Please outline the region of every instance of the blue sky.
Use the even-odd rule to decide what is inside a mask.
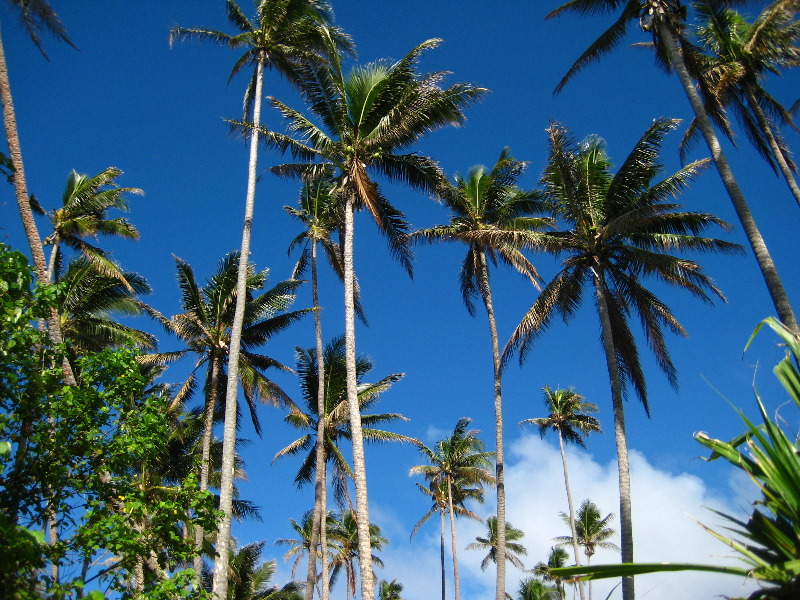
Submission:
[[[130,198],[130,217],[143,235],[139,243],[103,241],[125,268],[143,274],[155,290],[147,301],[167,316],[180,311],[172,253],[191,263],[200,279],[209,275],[223,255],[239,246],[246,179],[246,147],[242,140],[228,135],[223,118],[239,118],[246,76],[225,83],[237,54],[225,48],[189,43],[167,45],[170,26],[200,26],[229,31],[221,0],[127,3],[116,0],[101,3],[53,2],[79,52],[46,37],[47,63],[25,36],[4,4],[0,16],[29,187],[47,210],[57,206],[70,169],[93,175],[111,165],[124,170],[120,185],[143,188],[146,196]],[[446,173],[465,172],[472,164],[493,164],[504,145],[530,165],[522,185],[535,186],[546,157],[546,128],[552,120],[567,126],[578,139],[593,133],[606,139],[611,156],[620,163],[655,117],[689,118],[689,107],[677,80],[657,70],[650,50],[627,45],[645,39],[635,32],[615,52],[577,76],[558,97],[551,91],[578,55],[608,25],[608,18],[543,18],[557,3],[410,0],[400,3],[339,0],[333,3],[338,23],[354,37],[362,63],[382,57],[398,58],[424,39],[442,37],[445,44],[425,54],[422,71],[452,71],[448,81],[468,81],[492,90],[469,114],[465,126],[435,132],[417,148],[439,160]],[[753,380],[773,409],[784,401],[769,371],[782,352],[766,332],[744,356],[743,348],[755,324],[774,312],[752,255],[734,257],[695,256],[728,297],[728,304],[704,305],[687,295],[654,285],[689,332],[689,339],[670,337],[667,342],[679,372],[680,392],[672,391],[643,346],[652,419],[633,398],[626,406],[629,446],[638,454],[633,466],[636,555],[641,560],[694,559],[717,563],[725,553],[685,514],[714,524],[706,505],[744,512],[749,492],[728,468],[696,459],[702,452],[691,433],[701,430],[721,439],[735,436],[742,428],[729,402],[751,412]],[[454,245],[417,248],[413,282],[389,256],[385,244],[365,214],[356,219],[356,268],[370,327],[358,329],[358,348],[375,360],[374,380],[396,371],[407,374],[378,404],[379,410],[403,413],[411,420],[395,430],[433,443],[467,415],[492,449],[491,358],[485,314],[471,319],[461,302],[457,276],[464,250]],[[545,558],[553,536],[567,533],[557,514],[566,507],[556,446],[515,425],[521,419],[543,415],[542,386],[573,387],[598,406],[605,431],[612,431],[610,396],[593,303],[589,297],[570,325],[555,321],[521,367],[511,364],[504,378],[505,418],[509,451],[509,521],[526,532],[530,566]],[[437,587],[437,530],[433,523],[409,544],[410,529],[428,507],[406,472],[421,459],[411,447],[370,447],[367,462],[372,518],[390,539],[378,577],[403,581],[411,599]],[[298,434],[283,423],[281,410],[265,407],[260,411],[265,433],[245,450],[249,480],[241,486],[243,496],[262,506],[264,521],[233,527],[240,542],[291,537],[288,518],[298,519],[312,503],[312,489],[295,490],[290,483],[298,464],[290,458],[272,466],[272,455]],[[737,149],[725,144],[734,169],[792,298],[800,296],[796,236],[800,212],[782,183],[741,138]],[[300,228],[280,208],[297,200],[297,185],[264,174],[258,188],[252,259],[259,268],[271,268],[271,281],[288,278],[294,261],[285,250]],[[575,501],[591,496],[605,512],[616,512],[615,451],[611,434],[592,436],[586,452],[571,451]],[[506,338],[536,296],[529,283],[504,268],[492,273],[501,338]],[[681,200],[690,209],[712,212],[735,225],[723,239],[746,244],[715,170],[708,169]],[[444,222],[449,215],[430,198],[386,184],[387,194],[417,228]],[[310,319],[272,341],[265,352],[292,366],[294,346],[313,346],[313,325]],[[343,331],[340,286],[327,274],[321,280],[326,339]],[[11,187],[0,196],[0,239],[26,250]],[[463,553],[465,600],[491,589],[491,573],[480,574],[478,553]],[[680,580],[696,592],[698,582],[670,575],[668,579],[642,579],[639,590],[653,589],[648,598],[672,597]],[[795,72],[768,84],[777,99],[791,105],[800,90]],[[265,92],[301,109],[301,99],[273,73],[267,73]],[[677,145],[683,129],[668,136],[663,153],[666,173],[679,169]],[[713,581],[707,593],[738,593],[740,581]],[[461,549],[480,532],[480,525],[460,524]],[[545,279],[557,271],[553,259],[532,256]],[[159,334],[164,351],[178,346],[142,319],[135,324]],[[292,398],[300,395],[291,376],[276,376]],[[267,555],[279,558],[279,577],[289,578],[278,547],[267,546]],[[283,162],[276,153],[261,152],[261,169]],[[310,306],[310,289],[301,290],[295,308]],[[268,108],[263,119],[273,128],[282,124]],[[179,381],[187,368],[168,371],[166,379]],[[474,509],[484,517],[494,510],[489,502]],[[707,156],[699,143],[690,158]],[[786,132],[790,145],[798,146],[797,134]],[[511,569],[509,591],[520,573]]]

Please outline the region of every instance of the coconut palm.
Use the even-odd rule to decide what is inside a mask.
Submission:
[[[293,579],[304,555],[311,557],[312,562],[319,560],[323,562],[328,562],[329,558],[330,545],[327,546],[327,551],[323,553],[319,544],[313,543],[313,528],[317,525],[313,522],[316,517],[314,508],[304,513],[301,522],[297,523],[294,519],[290,519],[290,523],[297,536],[293,539],[287,538],[276,539],[274,544],[289,547],[284,556],[285,561],[295,556],[291,575]],[[337,522],[334,512],[326,512],[326,532],[332,529]],[[310,552],[310,548],[315,548],[315,552]]]
[[[152,290],[143,277],[135,273],[118,271],[123,278],[101,274],[83,257],[77,257],[71,261],[63,274],[59,274],[58,281],[62,287],[62,293],[58,296],[56,309],[61,330],[68,343],[71,359],[88,352],[96,352],[109,347],[119,347],[131,344],[145,350],[153,350],[156,346],[156,336],[120,323],[117,319],[144,314],[147,310],[137,295],[149,294]]]
[[[402,592],[404,586],[395,579],[390,582],[382,579],[379,583],[379,600],[403,600],[400,595]]]
[[[748,137],[774,170],[779,169],[796,201],[800,206],[800,190],[794,176],[796,167],[775,123],[793,125],[791,113],[766,91],[762,84],[766,73],[780,74],[780,69],[800,65],[800,48],[796,45],[800,37],[800,23],[794,20],[797,3],[778,0],[765,7],[752,23],[735,11],[715,1],[694,0],[701,23],[695,30],[703,48],[711,52],[711,64],[705,75],[712,90],[722,103],[735,111]]]
[[[445,515],[449,509],[449,499],[446,481],[434,480],[426,487],[418,483],[416,485],[421,492],[432,499],[432,505],[422,518],[415,524],[411,534],[412,538],[422,525],[435,513],[439,513],[440,521],[440,556],[442,600],[446,598],[445,541]],[[478,515],[466,508],[465,503],[469,499],[480,503],[484,502],[484,491],[482,487],[466,487],[457,482],[450,487],[453,494],[453,507],[456,516],[465,516],[478,521],[483,521]]]
[[[495,479],[490,470],[492,453],[485,451],[482,441],[477,437],[479,431],[467,429],[472,419],[463,417],[458,421],[451,436],[438,441],[432,449],[420,443],[418,448],[429,463],[412,467],[409,472],[410,475],[421,474],[430,484],[436,484],[445,490],[451,530],[451,546],[453,558],[454,585],[455,599],[459,600],[459,584],[455,522],[457,494],[455,490],[469,486],[480,488],[487,484],[495,484]]]
[[[548,18],[570,11],[585,14],[612,12],[621,7],[618,18],[578,59],[569,70],[556,89],[560,90],[577,72],[611,50],[623,40],[628,26],[632,22],[637,24],[646,32],[651,34],[660,64],[669,70],[675,69],[694,112],[697,125],[710,151],[714,162],[760,268],[779,319],[800,337],[800,330],[788,297],[775,265],[720,145],[711,120],[695,85],[685,59],[694,57],[695,53],[683,34],[685,9],[681,0],[570,0],[550,13]],[[699,73],[699,65],[692,65],[692,72]],[[626,600],[631,598],[631,594],[625,594]]]
[[[40,282],[46,282],[47,265],[42,244],[35,221],[26,182],[21,149],[10,87],[10,82],[3,43],[0,37],[0,100],[3,110],[3,119],[11,168],[11,177],[24,231],[30,248],[35,273]],[[66,30],[58,16],[46,0],[9,0],[10,5],[19,10],[21,21],[31,39],[43,56],[47,59],[40,35],[41,31],[47,31],[58,39],[76,48],[67,35]],[[48,320],[48,335],[55,345],[61,344],[63,340],[55,310],[51,310]],[[75,385],[75,378],[66,356],[61,363],[65,381],[69,385]]]
[[[47,265],[42,244],[35,222],[28,193],[10,86],[9,77],[2,40],[0,40],[0,100],[3,106],[3,118],[12,171],[11,180],[14,185],[17,202],[24,230],[30,247],[36,274],[40,282],[46,282]],[[41,31],[46,31],[58,39],[76,48],[67,35],[66,30],[58,16],[46,0],[9,0],[9,4],[19,11],[22,23],[33,42],[43,55],[47,59],[40,35]]]
[[[265,541],[249,544],[237,550],[235,542],[231,543],[229,561],[229,585],[227,600],[299,600],[303,598],[302,585],[297,582],[292,581],[281,587],[270,584],[277,568],[274,560],[262,562],[261,558]],[[212,584],[211,574],[206,572],[204,576],[204,586],[210,593]]]
[[[502,378],[499,342],[489,276],[489,262],[496,264],[498,259],[510,265],[537,285],[538,273],[521,251],[522,246],[535,242],[534,231],[542,226],[543,220],[535,216],[538,208],[534,192],[517,188],[517,182],[525,170],[526,164],[513,158],[505,147],[490,172],[482,165],[471,168],[466,176],[456,175],[455,185],[447,183],[439,187],[438,195],[451,212],[451,223],[415,232],[414,237],[428,242],[445,241],[464,243],[469,247],[460,274],[462,296],[469,312],[474,315],[473,298],[480,296],[487,313],[492,351],[496,449],[497,513],[499,527],[497,575],[499,600],[505,595],[505,537],[505,506],[502,398]]]
[[[609,540],[616,537],[616,531],[607,526],[613,519],[614,515],[610,513],[601,519],[598,507],[591,500],[585,499],[579,508],[575,522],[575,530],[571,536],[561,536],[554,539],[561,544],[578,544],[583,546],[587,561],[587,565],[591,564],[591,558],[595,553],[597,548],[619,551],[619,547]],[[592,599],[592,584],[590,579],[589,586],[589,598]],[[568,516],[561,512],[562,521],[568,522]]]
[[[487,529],[487,537],[475,537],[476,541],[467,546],[465,550],[488,550],[487,554],[481,562],[481,568],[484,572],[491,561],[496,563],[498,555],[497,550],[498,528],[498,521],[496,516],[491,516],[486,519]],[[510,522],[506,522],[505,527],[506,529],[505,534],[506,548],[505,559],[519,569],[524,570],[524,564],[518,555],[527,555],[527,550],[523,545],[516,542],[524,537],[524,532],[513,527]]]
[[[561,598],[560,591],[556,588],[546,586],[542,581],[534,577],[530,577],[520,581],[517,598],[520,600],[557,600]]]
[[[355,334],[355,275],[353,265],[353,213],[366,206],[388,239],[391,250],[409,271],[411,267],[406,235],[407,225],[401,212],[392,206],[375,184],[374,173],[426,192],[432,191],[443,176],[433,159],[414,153],[400,154],[433,130],[463,121],[465,108],[481,96],[484,90],[468,84],[455,84],[443,89],[440,85],[443,73],[420,75],[416,68],[423,52],[438,45],[439,40],[427,40],[397,62],[381,61],[356,67],[345,77],[340,57],[333,57],[328,64],[309,63],[301,68],[301,90],[320,125],[278,100],[271,101],[288,122],[290,135],[260,129],[267,144],[283,151],[289,150],[296,159],[332,164],[336,171],[339,193],[344,202],[343,244],[345,328],[348,382],[348,398],[353,439],[353,462],[360,541],[362,596],[364,600],[372,600],[374,593],[369,562],[368,504],[361,427],[358,417]],[[307,173],[309,165],[305,163],[275,167],[278,174],[293,175]]]
[[[594,417],[585,413],[598,412],[598,407],[594,404],[585,402],[583,397],[572,389],[561,389],[553,390],[548,385],[543,389],[545,404],[549,412],[548,417],[526,419],[519,423],[537,425],[542,438],[551,429],[557,433],[560,447],[569,512],[569,518],[573,539],[577,540],[575,525],[574,510],[569,481],[568,467],[565,452],[565,442],[572,443],[585,447],[582,435],[601,431],[599,421]],[[575,565],[580,565],[578,545],[576,540],[573,546]],[[585,597],[583,582],[579,582],[579,587],[581,598]]]
[[[264,68],[273,69],[293,80],[296,67],[304,61],[319,59],[320,55],[336,47],[351,51],[352,46],[348,37],[340,30],[330,26],[332,15],[329,5],[322,0],[255,0],[256,19],[251,22],[234,0],[226,0],[228,21],[238,32],[233,35],[209,29],[176,27],[171,30],[169,39],[193,39],[213,42],[245,51],[234,64],[231,74],[231,78],[247,66],[255,67],[246,92],[244,118],[252,123],[248,169],[248,180],[237,283],[237,300],[230,344],[231,372],[226,393],[228,412],[226,413],[223,440],[225,444],[223,467],[222,509],[225,514],[218,535],[219,553],[214,572],[214,593],[225,598],[227,586],[227,546],[230,535],[231,490],[236,422],[235,408],[236,404],[240,345],[245,312],[244,300],[246,293],[249,265],[250,245],[257,175],[258,129],[260,123]],[[311,597],[307,589],[307,600]]]
[[[306,403],[306,413],[295,407],[284,420],[294,427],[308,432],[278,452],[275,459],[307,451],[295,478],[295,482],[299,487],[314,480],[318,466],[324,475],[328,461],[332,464],[335,495],[342,505],[347,499],[347,479],[352,477],[352,471],[339,447],[342,440],[350,440],[352,436],[346,394],[345,344],[343,336],[338,336],[328,344],[323,355],[325,366],[325,378],[324,436],[323,440],[324,462],[317,463],[316,439],[320,417],[317,408],[318,373],[316,352],[310,349],[304,350],[296,347],[297,367],[301,390]],[[364,383],[363,378],[372,370],[373,364],[369,357],[360,356],[357,365],[357,371],[359,387],[359,405],[365,440],[375,442],[396,441],[418,443],[412,438],[374,427],[386,423],[408,419],[397,413],[363,414],[379,401],[382,394],[403,377],[402,373],[391,374],[375,383]]]
[[[543,234],[543,247],[555,255],[565,255],[562,267],[541,293],[514,332],[505,350],[506,360],[518,348],[522,362],[534,339],[542,332],[557,312],[567,321],[579,308],[584,288],[591,286],[596,296],[602,343],[610,382],[619,470],[622,562],[632,562],[633,554],[630,483],[622,394],[630,384],[648,411],[646,383],[628,318],[631,312],[639,315],[646,338],[658,364],[673,386],[677,384],[677,374],[666,347],[663,327],[683,336],[687,334],[668,307],[643,285],[642,277],[649,274],[666,283],[709,303],[713,296],[724,297],[696,262],[672,254],[682,250],[732,253],[742,249],[735,244],[699,235],[713,226],[727,226],[721,219],[707,213],[684,212],[678,204],[668,202],[686,187],[704,162],[692,163],[661,181],[653,182],[659,171],[658,152],[664,135],[678,125],[676,120],[658,119],[649,127],[615,175],[601,139],[594,135],[578,145],[563,127],[553,124],[548,130],[550,141],[549,160],[542,179],[545,194],[550,198],[552,211],[565,229]],[[625,600],[633,599],[632,579],[623,584]]]
[[[262,433],[256,410],[258,400],[278,405],[291,403],[286,393],[265,374],[267,369],[292,370],[274,359],[256,352],[257,348],[268,342],[271,337],[302,317],[308,310],[286,311],[294,299],[294,292],[301,282],[294,280],[284,281],[256,296],[265,287],[268,271],[255,272],[250,268],[245,299],[245,312],[236,375],[232,367],[230,347],[235,316],[239,254],[233,251],[219,262],[216,272],[204,286],[198,285],[192,267],[184,261],[176,257],[178,282],[181,289],[183,312],[168,319],[154,313],[167,331],[174,334],[187,345],[183,350],[153,354],[142,358],[142,362],[165,364],[189,355],[195,355],[195,364],[192,372],[178,395],[179,402],[195,387],[195,371],[205,367],[204,429],[202,459],[200,467],[200,490],[206,490],[208,485],[210,449],[214,422],[218,404],[224,403],[227,412],[227,397],[223,395],[227,379],[237,376],[242,386],[256,433]],[[197,528],[198,545],[202,540],[202,528]],[[224,502],[225,492],[221,487],[221,502]],[[226,486],[224,471],[221,486]]]
[[[100,248],[87,242],[85,238],[90,236],[95,238],[99,235],[114,236],[136,240],[140,237],[137,228],[124,218],[107,218],[108,209],[115,208],[122,211],[127,211],[127,201],[124,194],[143,194],[142,190],[135,188],[121,188],[116,185],[116,179],[123,173],[120,169],[109,167],[92,177],[71,171],[62,198],[62,207],[54,210],[49,215],[52,224],[53,232],[44,241],[44,245],[52,245],[51,256],[46,275],[48,281],[52,281],[56,266],[59,261],[61,243],[77,251],[99,272],[103,275],[117,278],[123,285],[127,285],[126,281],[118,267],[107,258],[107,253]]]
[[[560,600],[565,600],[566,596],[564,585],[564,579],[554,574],[552,570],[566,566],[566,562],[568,558],[568,553],[561,547],[555,546],[550,549],[546,563],[539,562],[532,570],[535,575],[542,578],[543,583],[553,582],[559,594]]]
[[[347,590],[347,598],[355,598],[356,590],[356,570],[354,564],[355,559],[360,561],[359,542],[359,532],[355,515],[352,510],[346,510],[341,512],[331,528],[330,535],[331,544],[334,548],[330,563],[331,571],[331,579],[330,584],[332,587],[341,572],[345,571]],[[384,567],[382,560],[371,551],[380,551],[384,544],[388,544],[388,540],[381,536],[380,528],[371,522],[368,527],[370,535],[370,561],[369,570],[373,571],[373,565]],[[359,565],[359,571],[363,570]]]
[[[297,208],[284,206],[285,210],[304,225],[304,230],[293,239],[288,252],[299,246],[304,247],[292,278],[299,278],[309,262],[311,267],[312,302],[315,308],[314,316],[316,348],[316,356],[323,356],[323,339],[318,284],[318,248],[321,246],[334,272],[343,279],[343,259],[340,245],[332,239],[333,232],[339,230],[343,220],[336,192],[333,169],[326,165],[304,182]],[[321,516],[327,512],[327,495],[325,471],[324,419],[317,419],[316,463],[323,466],[316,471],[315,492],[315,527],[312,537],[312,545],[326,547],[326,530],[320,526]],[[317,361],[317,415],[325,413],[325,361]],[[328,598],[328,583],[327,562],[322,560],[320,577],[323,587],[321,596],[324,600]],[[316,580],[315,561],[310,559],[307,579]],[[361,310],[357,302],[356,309]]]

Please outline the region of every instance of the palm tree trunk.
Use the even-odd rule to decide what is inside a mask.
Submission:
[[[221,357],[213,349],[210,359],[210,370],[208,395],[205,401],[204,423],[201,444],[201,458],[199,484],[199,489],[202,493],[207,490],[211,463],[210,453],[213,436],[213,422],[218,390],[219,369]],[[204,528],[198,524],[195,529],[195,549],[196,555],[193,559],[193,565],[197,586],[201,583],[202,566],[203,562],[202,552],[204,537]]]
[[[445,564],[445,526],[444,511],[440,509],[440,552],[441,574],[441,584],[442,600],[446,600],[446,587]]]
[[[322,556],[321,577],[323,583],[322,600],[327,600],[328,594],[326,550],[327,546],[326,518],[327,514],[326,481],[325,430],[326,407],[325,402],[325,371],[322,329],[318,290],[317,253],[318,245],[316,240],[311,241],[312,304],[315,308],[314,315],[317,361],[318,386],[317,393],[317,409],[318,421],[317,425],[316,458],[315,501],[312,534],[310,542],[309,561],[305,594],[305,600],[312,600],[314,587],[317,578],[316,567],[317,558],[316,549],[319,544]]]
[[[618,460],[620,499],[620,518],[621,558],[623,563],[633,563],[632,512],[630,474],[627,441],[625,427],[621,380],[616,355],[602,269],[598,265],[594,270],[594,280],[598,304],[598,311],[600,318],[602,339],[611,387],[615,434],[615,438]],[[622,583],[623,600],[634,600],[634,577],[624,577]]]
[[[453,561],[454,583],[454,600],[459,600],[460,596],[460,589],[459,574],[457,556],[457,548],[455,524],[454,511],[454,505],[452,497],[452,480],[448,477],[447,482],[449,515],[451,534],[451,549]]]
[[[499,343],[488,273],[488,267],[484,251],[480,250],[478,254],[480,262],[480,284],[482,297],[487,311],[492,347],[494,384],[494,402],[496,449],[495,455],[496,467],[497,521],[496,560],[497,571],[496,584],[496,600],[505,600],[506,594],[506,541],[505,537],[506,521],[506,504],[504,482],[504,455],[502,401],[502,379]]]
[[[779,318],[796,336],[800,337],[800,330],[786,292],[774,263],[749,208],[723,152],[710,119],[705,110],[701,99],[687,69],[672,33],[662,17],[656,20],[659,35],[663,41],[671,64],[675,69],[695,114],[698,126],[710,150],[715,164],[753,251]]]
[[[558,436],[563,468],[565,485],[568,503],[569,515],[569,520],[571,529],[572,541],[576,566],[580,566],[578,538],[575,523],[574,509],[569,481],[568,470],[562,433],[559,428]],[[585,600],[585,587],[583,581],[578,581],[579,591],[581,600]]]
[[[749,86],[745,88],[748,104],[755,115],[764,134],[767,140],[773,155],[784,177],[791,192],[800,207],[800,188],[797,183],[791,168],[790,168],[773,132],[772,127]]]
[[[43,283],[47,282],[47,267],[42,244],[30,205],[25,176],[20,143],[18,134],[3,43],[0,37],[0,101],[3,106],[3,118],[9,154],[14,170],[13,182],[19,211],[25,234],[29,244],[36,274],[39,281]],[[55,309],[51,308],[48,320],[48,335],[55,345],[60,345],[63,341],[60,325]],[[65,357],[62,361],[62,368],[65,384],[72,386],[76,385],[75,375],[68,361]]]
[[[228,375],[223,436],[220,494],[220,508],[223,514],[217,536],[217,556],[214,564],[213,581],[213,593],[219,598],[223,599],[227,598],[230,533],[232,509],[236,427],[239,358],[246,297],[246,285],[248,272],[252,224],[254,209],[257,172],[258,140],[258,130],[260,118],[263,82],[263,60],[260,56],[256,68],[256,84],[253,115],[253,127],[251,131],[246,202],[236,290],[236,304],[232,327],[228,361]]]
[[[354,292],[355,279],[353,258],[354,216],[353,192],[347,192],[346,196],[344,238],[344,292],[345,314],[345,344],[347,395],[353,457],[353,469],[356,500],[356,516],[358,536],[359,565],[362,600],[373,600],[374,595],[369,526],[367,488],[363,438],[360,410],[357,393]]]

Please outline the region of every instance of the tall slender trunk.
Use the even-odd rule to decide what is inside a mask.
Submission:
[[[578,540],[575,522],[574,508],[569,481],[568,470],[562,433],[559,428],[558,436],[563,468],[565,485],[568,503],[569,517],[575,561],[576,566],[580,566],[579,549]],[[585,587],[583,581],[578,581],[579,591],[581,600],[585,600]]]
[[[480,263],[480,284],[482,297],[486,308],[491,338],[493,362],[494,387],[494,403],[496,450],[495,454],[496,468],[497,515],[496,565],[497,569],[496,586],[496,600],[505,600],[506,594],[506,503],[504,483],[504,453],[502,403],[502,379],[499,343],[488,273],[488,267],[484,251],[482,249],[478,251]]]
[[[662,17],[655,20],[659,35],[664,42],[671,63],[679,77],[696,117],[697,123],[710,150],[715,164],[753,251],[775,308],[779,318],[795,335],[800,336],[800,330],[788,297],[775,265],[757,226],[755,221],[724,154],[713,127],[686,66],[673,34]]]
[[[440,513],[440,553],[441,575],[441,586],[442,600],[446,600],[446,584],[445,561],[445,526],[444,511],[443,509],[439,511]]]
[[[457,548],[454,511],[454,505],[452,495],[452,482],[448,476],[447,483],[449,515],[451,534],[451,549],[453,562],[454,584],[454,600],[459,600],[460,596],[460,588],[459,573],[457,555]]]
[[[207,490],[211,463],[210,449],[213,438],[213,424],[215,408],[218,394],[219,366],[221,358],[216,351],[212,350],[210,361],[210,369],[208,394],[205,403],[203,431],[201,442],[201,458],[199,484],[199,488],[202,493]],[[196,582],[199,586],[202,570],[203,559],[202,551],[205,532],[201,525],[197,525],[195,529],[195,549],[196,555],[193,559],[193,567],[195,572]]]
[[[317,558],[316,549],[319,544],[321,557],[322,600],[327,600],[329,591],[327,560],[327,539],[326,522],[327,513],[325,435],[326,408],[325,397],[325,370],[323,340],[321,318],[321,308],[319,303],[318,286],[317,256],[318,244],[315,238],[311,243],[312,302],[315,309],[314,316],[316,345],[318,385],[317,394],[317,414],[318,418],[316,448],[315,501],[305,596],[305,600],[312,600],[314,587],[317,578],[316,567]]]
[[[353,456],[353,467],[356,501],[356,513],[361,594],[362,600],[374,600],[374,581],[371,562],[371,551],[369,525],[367,487],[362,427],[357,392],[354,291],[355,279],[353,258],[354,228],[354,201],[353,192],[349,191],[346,195],[344,236],[344,292],[345,314],[345,343],[347,396]]]
[[[236,302],[231,334],[228,362],[228,375],[223,436],[220,494],[220,508],[223,514],[217,536],[217,556],[214,564],[213,581],[213,593],[223,600],[227,597],[229,552],[233,491],[238,383],[238,367],[246,297],[246,289],[249,261],[252,223],[254,210],[257,173],[258,139],[258,128],[260,120],[263,82],[263,57],[257,61],[256,82],[253,116],[253,127],[251,131],[246,202],[236,290]]]
[[[786,182],[791,192],[800,207],[800,189],[781,149],[774,134],[772,127],[769,121],[760,106],[751,88],[749,86],[745,88],[748,103],[756,118],[767,140],[773,155]]]
[[[0,37],[0,102],[2,102],[4,124],[9,154],[14,170],[13,182],[19,211],[26,237],[30,248],[36,274],[39,281],[43,283],[47,282],[47,267],[42,244],[30,205],[25,176],[20,143],[17,128],[3,43]],[[51,308],[48,320],[48,335],[54,344],[59,345],[64,341],[56,310]],[[76,385],[75,377],[71,366],[65,356],[62,361],[62,368],[65,383],[72,386]]]
[[[622,389],[605,289],[602,267],[596,266],[594,270],[594,280],[601,326],[602,341],[609,375],[612,398],[616,446],[618,459],[620,502],[620,518],[621,558],[623,563],[633,563],[633,549],[631,487],[627,441],[625,429]],[[634,600],[634,577],[624,577],[622,583],[623,600]]]

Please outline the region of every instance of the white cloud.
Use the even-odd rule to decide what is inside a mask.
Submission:
[[[697,520],[718,528],[720,521],[707,507],[731,513],[741,513],[741,503],[712,494],[700,478],[684,473],[672,473],[654,468],[641,453],[631,451],[635,556],[638,562],[693,562],[711,564],[741,564],[731,557],[724,546],[701,528]],[[556,446],[533,435],[524,435],[510,446],[507,470],[508,520],[527,534],[523,542],[529,551],[525,565],[529,568],[546,558],[554,536],[567,535],[568,529],[557,515],[567,507],[560,453]],[[432,519],[410,545],[391,535],[392,543],[383,554],[389,579],[396,577],[405,585],[404,596],[412,600],[439,597],[440,584],[438,519]],[[746,595],[753,585],[732,576],[703,573],[678,572],[637,577],[637,596],[653,600],[671,600],[675,598],[708,598]],[[618,483],[616,461],[599,465],[588,452],[567,448],[573,498],[576,506],[587,497],[598,505],[603,514],[618,513]],[[464,547],[485,531],[483,524],[460,520],[457,526],[462,600],[481,600],[494,596],[494,570],[480,571],[481,552],[465,552]],[[519,580],[527,576],[509,564],[507,589],[515,597]],[[594,598],[603,599],[616,582],[600,581],[594,583]],[[619,560],[613,551],[601,550],[593,558],[593,563],[614,562]],[[452,597],[451,569],[448,532],[447,544],[448,598]],[[495,509],[488,494],[487,504],[481,507],[481,514],[491,514]],[[394,511],[390,506],[379,509],[385,518]],[[619,530],[616,518],[611,526]],[[622,597],[618,590],[612,598]]]

